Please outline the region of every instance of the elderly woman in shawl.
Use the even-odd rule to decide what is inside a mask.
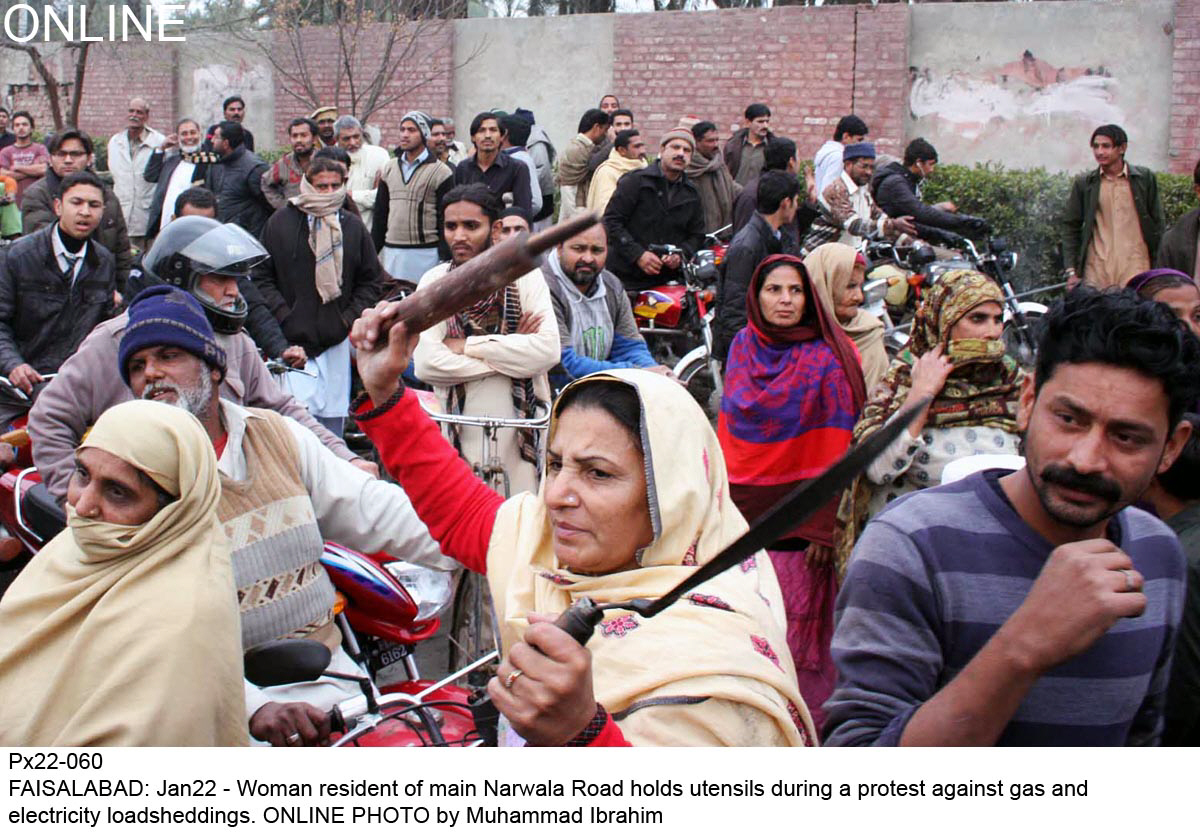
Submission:
[[[1019,454],[1016,421],[1020,368],[1006,353],[1003,338],[1003,297],[997,284],[985,275],[971,270],[947,271],[923,299],[915,317],[909,348],[897,357],[869,401],[853,433],[856,442],[880,428],[904,408],[926,397],[932,400],[846,494],[839,510],[838,558],[841,569],[868,518],[905,493],[940,484],[944,467],[953,460],[976,454]]]
[[[851,246],[835,242],[821,245],[812,251],[804,261],[817,294],[827,309],[832,312],[837,323],[854,342],[858,352],[867,392],[871,392],[882,379],[890,364],[884,345],[884,322],[862,308],[866,266],[865,258]]]
[[[184,411],[157,401],[131,401],[105,411],[77,452],[77,467],[68,490],[68,526],[32,559],[0,603],[0,745],[246,746],[238,608],[228,546],[216,514],[220,485],[213,446],[198,421]]]
[[[776,255],[763,260],[752,278],[746,301],[748,324],[733,338],[727,363],[724,390],[717,431],[730,473],[731,497],[746,518],[754,520],[797,485],[821,474],[849,448],[852,430],[865,400],[863,375],[854,346],[810,280],[804,262],[794,256]],[[819,707],[831,693],[837,675],[829,652],[837,584],[831,561],[837,504],[835,498],[819,513],[768,549],[783,592],[787,617],[788,645],[798,672],[801,691],[820,724]]]
[[[357,417],[437,541],[474,571],[486,572],[495,602],[505,659],[488,687],[495,703],[524,741],[541,745],[806,745],[816,740],[786,647],[780,591],[769,561],[761,553],[703,586],[653,619],[619,611],[608,613],[586,650],[548,621],[582,596],[604,603],[661,596],[745,531],[747,524],[729,499],[724,459],[704,413],[680,385],[656,373],[632,369],[592,374],[570,383],[554,406],[545,472],[539,494],[521,494],[506,501],[480,484],[426,418],[412,393],[397,387],[414,340],[401,322],[390,328],[387,345],[379,345],[378,317],[392,315],[385,302],[354,325],[360,373],[373,405]]]

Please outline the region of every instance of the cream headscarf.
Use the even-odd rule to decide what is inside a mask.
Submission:
[[[609,612],[588,645],[593,657],[593,682],[596,698],[615,717],[632,743],[665,745],[708,744],[749,745],[770,739],[794,745],[815,744],[816,734],[799,690],[786,639],[782,597],[769,557],[763,552],[708,582],[656,617],[645,619],[628,612]],[[747,530],[746,522],[730,500],[726,469],[717,439],[701,409],[681,385],[661,375],[635,369],[590,375],[571,384],[575,387],[601,381],[618,381],[635,388],[642,408],[641,437],[654,539],[640,554],[640,568],[599,576],[575,574],[558,565],[543,495],[522,494],[501,506],[489,545],[488,574],[505,647],[511,647],[528,627],[527,612],[558,613],[582,596],[605,602],[659,597]],[[643,715],[635,711],[649,701],[657,707]],[[729,711],[711,709],[721,703],[734,705]]]
[[[852,277],[857,253],[852,247],[839,243],[826,243],[814,249],[804,261],[817,292],[831,314],[835,311],[834,300],[843,294]],[[889,362],[883,342],[885,326],[877,317],[860,307],[854,318],[848,323],[837,322],[857,346],[860,356],[868,396],[888,370]]]
[[[141,526],[124,526],[80,518],[69,508],[69,526],[33,558],[0,601],[0,745],[95,745],[226,746],[247,744],[238,610],[228,545],[216,516],[220,487],[213,445],[198,421],[181,408],[137,399],[106,410],[80,448],[105,450],[141,471],[170,494],[180,496]]]
[[[309,181],[307,175],[301,179],[299,194],[289,199],[291,204],[310,217],[308,241],[314,256],[315,266],[315,285],[322,302],[327,303],[339,298],[342,292],[343,236],[339,211],[345,203],[346,193],[345,183],[333,192],[319,192]]]

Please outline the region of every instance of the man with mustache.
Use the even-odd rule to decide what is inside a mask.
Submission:
[[[1156,744],[1161,740],[1168,675],[1184,606],[1185,562],[1178,540],[1164,522],[1132,506],[1180,454],[1193,428],[1182,416],[1200,393],[1200,345],[1167,308],[1126,295],[1081,290],[1070,294],[1046,315],[1035,375],[1023,381],[1016,420],[1024,436],[1026,467],[1014,473],[991,469],[941,487],[922,490],[896,501],[871,521],[856,545],[838,602],[838,620],[831,650],[839,671],[839,686],[827,704],[827,745],[1103,745]]]
[[[509,418],[533,418],[539,402],[551,399],[547,373],[559,360],[559,337],[549,292],[540,271],[536,269],[482,301],[423,332],[413,356],[417,377],[434,387],[445,412],[466,415],[488,415]],[[483,183],[452,187],[443,199],[443,237],[452,259],[424,273],[419,285],[422,289],[486,251],[502,228],[500,201]],[[539,439],[533,431],[502,429],[491,453],[501,458],[510,480],[510,494],[537,489]],[[451,434],[468,462],[483,464],[481,429],[466,426]]]
[[[160,132],[147,125],[150,109],[146,100],[136,96],[128,104],[127,129],[112,135],[107,146],[108,166],[113,178],[113,188],[119,200],[132,245],[143,250],[146,245],[149,211],[156,186],[143,175],[153,151],[162,146],[167,138]]]
[[[678,254],[661,258],[648,248],[652,245],[672,244],[682,249],[685,257],[691,258],[703,243],[705,233],[703,208],[699,192],[685,173],[695,148],[693,133],[686,128],[675,128],[662,135],[660,158],[648,167],[628,172],[621,177],[604,213],[610,248],[610,268],[621,280],[627,290],[642,290],[678,278],[682,260]]]
[[[150,242],[172,219],[176,201],[183,192],[205,182],[209,165],[214,163],[220,158],[213,152],[203,150],[203,136],[198,122],[191,118],[183,118],[176,125],[175,132],[167,136],[163,145],[152,153],[145,167],[145,178],[156,185],[150,208],[146,233],[147,238]]]

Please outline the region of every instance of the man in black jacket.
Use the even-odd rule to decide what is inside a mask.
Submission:
[[[1164,234],[1158,250],[1155,266],[1159,267],[1175,269],[1193,277],[1197,275],[1196,264],[1197,245],[1200,238],[1200,209],[1194,209],[1181,216],[1171,228]],[[1200,199],[1200,162],[1198,162],[1193,171],[1193,189]]]
[[[746,325],[746,297],[754,272],[766,257],[777,253],[799,254],[795,239],[781,234],[781,230],[793,225],[799,200],[799,184],[794,175],[780,171],[765,171],[758,180],[756,213],[733,239],[726,253],[719,290],[714,327],[714,351],[723,361],[735,335]]]
[[[27,235],[57,223],[55,204],[63,178],[77,171],[90,170],[94,162],[94,148],[92,140],[88,134],[77,129],[68,128],[47,138],[46,145],[50,158],[50,164],[45,176],[26,190],[22,207],[23,232]],[[132,249],[119,200],[110,187],[104,183],[104,212],[91,238],[106,248],[115,258],[117,289],[122,291],[133,261]]]
[[[501,130],[499,117],[492,113],[486,112],[477,115],[470,125],[472,141],[475,147],[475,154],[459,162],[454,171],[454,185],[465,185],[480,182],[484,183],[492,193],[503,201],[506,195],[511,195],[511,203],[532,216],[532,194],[528,169],[517,160],[501,152]]]
[[[370,235],[357,215],[344,210],[346,171],[340,163],[319,156],[312,161],[301,185],[300,194],[274,213],[266,225],[261,240],[271,257],[254,268],[253,279],[291,342],[304,348],[310,358],[307,367],[318,373],[316,380],[289,373],[283,382],[299,400],[304,401],[315,418],[337,435],[341,431],[350,403],[350,349],[347,337],[354,321],[382,295],[382,270]]]
[[[895,161],[876,171],[872,181],[872,190],[876,203],[884,213],[893,218],[910,216],[917,225],[966,235],[986,233],[987,223],[980,218],[958,213],[955,205],[948,201],[932,205],[925,204],[921,198],[921,182],[932,174],[938,162],[937,150],[924,138],[916,138],[906,147],[903,163]],[[927,234],[926,230],[920,230],[923,236]]]
[[[703,208],[699,192],[684,173],[694,150],[694,137],[689,129],[675,128],[662,136],[660,159],[645,168],[625,174],[618,182],[617,187],[605,210],[604,219],[610,242],[610,270],[620,278],[627,290],[642,290],[678,278],[682,260],[678,254],[660,257],[648,248],[652,245],[671,244],[683,249],[683,257],[691,258],[703,243],[705,233]]]
[[[224,223],[234,223],[258,237],[272,210],[262,190],[262,177],[268,166],[266,162],[243,146],[244,134],[240,124],[230,121],[219,123],[213,137],[213,149],[221,158],[218,164],[209,165],[207,187],[217,195],[220,221]]]
[[[811,171],[804,169],[806,188],[804,199],[799,200],[795,221],[781,230],[781,234],[792,242],[792,251],[799,252],[800,246],[814,221],[820,214],[814,177]],[[765,148],[763,173],[770,171],[782,171],[796,179],[798,170],[797,149],[795,142],[789,138],[777,136],[768,141]],[[732,235],[736,236],[755,215],[757,203],[757,189],[762,175],[746,183],[735,199],[733,206]]]
[[[106,248],[90,239],[104,212],[104,185],[95,174],[80,170],[64,177],[55,206],[58,223],[15,241],[0,264],[0,369],[14,385],[28,395],[74,351],[96,324],[114,314],[115,272],[114,258]],[[29,410],[30,402],[4,393],[0,402],[0,427]]]

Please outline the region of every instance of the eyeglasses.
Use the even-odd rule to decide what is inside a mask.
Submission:
[[[82,150],[74,151],[62,150],[58,150],[52,156],[73,159],[83,158],[87,156],[89,152]]]

